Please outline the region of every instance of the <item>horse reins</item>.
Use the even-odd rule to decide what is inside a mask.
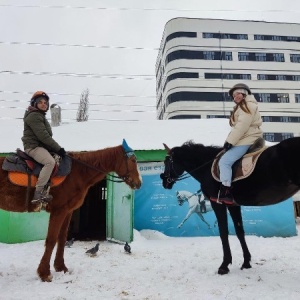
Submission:
[[[122,182],[127,182],[129,178],[129,171],[126,175],[122,176],[117,176],[112,174],[108,174],[108,172],[87,163],[81,160],[75,158],[67,154],[66,155],[66,156],[75,161],[89,168],[101,173],[106,174],[106,176],[108,176],[112,177],[110,178],[107,178],[108,181],[121,183]],[[126,163],[127,171],[128,171],[128,162],[126,158]],[[124,156],[127,156],[126,151]],[[111,178],[115,178],[118,180],[112,179],[111,179]]]
[[[173,167],[173,170],[176,176],[178,176],[177,179],[170,179],[170,172],[169,170],[169,175],[167,181],[170,183],[174,181],[174,182],[183,180],[188,178],[192,176],[191,173],[195,172],[195,171],[200,169],[210,163],[214,161],[220,154],[219,152],[218,155],[214,158],[208,161],[194,169],[186,173],[189,173],[189,175],[185,174],[179,175],[177,175]],[[173,160],[172,155],[169,155],[170,159],[171,165],[173,165]]]

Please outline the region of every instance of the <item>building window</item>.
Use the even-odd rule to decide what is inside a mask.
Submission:
[[[199,73],[193,72],[177,72],[179,73],[174,73],[168,76],[166,80],[164,85],[163,90],[165,90],[165,88],[168,82],[172,80],[178,79],[191,78],[199,78]]]
[[[255,61],[266,61],[266,53],[255,53]]]
[[[262,118],[263,122],[272,122],[289,123],[300,123],[300,117],[290,116],[263,116]]]
[[[215,53],[217,52],[213,51],[204,51],[203,54],[205,60],[215,60]]]
[[[295,81],[300,81],[300,75],[294,75],[276,74],[258,74],[257,77],[258,80],[272,80]]]
[[[181,59],[187,59],[194,60],[192,59],[205,60],[232,60],[232,52],[211,51],[203,51],[183,50],[177,50],[168,54],[165,61],[165,65],[174,60]]]
[[[258,100],[261,102],[267,103],[271,102],[271,94],[267,93],[259,93],[257,99]]]
[[[278,96],[278,102],[281,103],[289,103],[289,94],[288,94],[280,93],[282,94],[277,94]]]
[[[203,101],[214,102],[223,101],[223,94],[218,92],[196,92],[187,91],[183,92],[176,92],[169,95],[166,100],[166,104],[169,105],[172,103],[182,101]]]
[[[169,119],[201,119],[201,116],[199,115],[187,115],[183,114],[185,115],[178,115],[170,117]]]
[[[232,52],[222,52],[222,59],[227,61],[231,61],[232,59]]]
[[[267,80],[267,76],[264,74],[258,74],[257,77],[258,80]]]
[[[287,80],[285,75],[276,75],[275,81],[276,80]]]
[[[300,63],[300,54],[290,54],[290,61],[293,63]]]
[[[222,96],[223,101],[228,102],[232,102],[233,99],[232,98],[226,91],[226,93],[224,92],[223,91]]]
[[[284,54],[282,53],[274,53],[273,56],[275,62],[283,62],[285,61],[284,56]]]
[[[300,94],[295,94],[295,101],[296,103],[300,103]]]
[[[240,79],[247,80],[251,80],[251,74],[244,74],[226,73],[204,73],[204,78],[207,79],[226,79],[231,80]]]
[[[265,122],[271,122],[271,117],[267,116],[262,116],[262,121]]]
[[[224,118],[229,119],[230,116],[228,115],[207,115],[207,119],[214,118]]]
[[[255,33],[254,38],[254,40],[261,40],[278,41],[295,42],[300,42],[300,37],[298,36],[287,36],[269,35],[256,35]]]
[[[257,101],[265,103],[289,103],[289,94],[285,93],[275,94],[277,93],[254,93],[254,97],[258,100]]]
[[[238,55],[238,60],[241,61],[248,61],[249,59],[249,53],[247,52],[239,52]]]
[[[173,39],[183,37],[193,38],[197,38],[197,32],[190,32],[181,31],[172,33],[171,34],[167,36],[166,41],[167,42]]]
[[[248,40],[248,35],[246,34],[241,34],[223,33],[213,33],[203,32],[202,35],[203,38],[210,38],[223,39],[227,39],[244,40]]]
[[[268,61],[283,62],[285,61],[283,53],[267,53],[249,52],[238,52],[238,57],[239,61]]]
[[[264,133],[263,135],[264,139],[270,142],[279,142],[284,140],[288,138],[294,137],[294,134],[292,133]]]
[[[300,81],[300,75],[293,75],[292,78],[293,81]]]
[[[164,41],[164,46],[162,48],[162,53],[164,53],[166,44],[171,40],[177,38],[184,38],[182,37],[189,38],[196,38],[197,36],[197,32],[190,32],[180,31],[178,32],[174,32],[167,36],[165,42]]]
[[[208,60],[232,60],[232,52],[228,52],[212,51],[203,51],[203,59]]]

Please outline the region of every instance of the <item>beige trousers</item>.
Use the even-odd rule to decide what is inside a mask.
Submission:
[[[48,182],[55,165],[55,161],[51,154],[44,148],[42,147],[37,147],[33,149],[26,149],[25,152],[35,160],[39,163],[43,165],[43,167],[40,172],[36,185],[36,190],[42,190],[44,187]]]

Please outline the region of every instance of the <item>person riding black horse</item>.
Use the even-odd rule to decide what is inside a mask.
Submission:
[[[261,129],[262,119],[258,108],[258,104],[250,89],[246,84],[238,83],[229,90],[229,94],[235,103],[236,104],[230,116],[229,123],[232,128],[228,136],[227,137],[223,147],[224,153],[219,161],[220,178],[221,184],[218,196],[218,200],[227,204],[234,204],[234,200],[231,192],[232,172],[232,165],[246,153],[251,145],[259,138],[262,138],[263,134]]]

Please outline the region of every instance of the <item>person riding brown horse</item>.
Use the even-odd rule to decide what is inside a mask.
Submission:
[[[30,105],[27,109],[23,118],[24,126],[22,141],[23,143],[25,153],[27,154],[43,166],[38,178],[36,185],[36,189],[32,201],[33,203],[38,202],[47,202],[51,201],[53,197],[49,193],[50,185],[48,183],[52,172],[55,166],[56,162],[50,151],[56,153],[63,158],[67,152],[52,138],[52,130],[50,125],[46,118],[46,113],[49,108],[49,97],[44,91],[36,91],[33,95],[30,101]]]
[[[56,254],[54,260],[54,267],[57,272],[68,272],[64,259],[64,253],[69,225],[72,217],[73,211],[79,208],[84,203],[85,197],[90,187],[103,180],[108,175],[108,180],[112,180],[116,176],[108,173],[115,172],[118,178],[117,181],[126,183],[132,189],[140,189],[142,181],[139,171],[136,157],[133,151],[124,140],[122,145],[93,151],[71,152],[67,152],[72,161],[71,171],[64,179],[61,183],[51,188],[53,200],[46,204],[46,211],[50,213],[47,237],[46,236],[44,253],[37,270],[38,275],[42,281],[52,281],[52,276],[50,270],[50,261],[55,245],[56,247]],[[27,196],[33,195],[33,189],[14,184],[8,179],[9,172],[0,167],[0,209],[13,212],[31,212],[38,211],[39,203],[27,203]],[[5,158],[0,156],[0,164],[2,167]]]

